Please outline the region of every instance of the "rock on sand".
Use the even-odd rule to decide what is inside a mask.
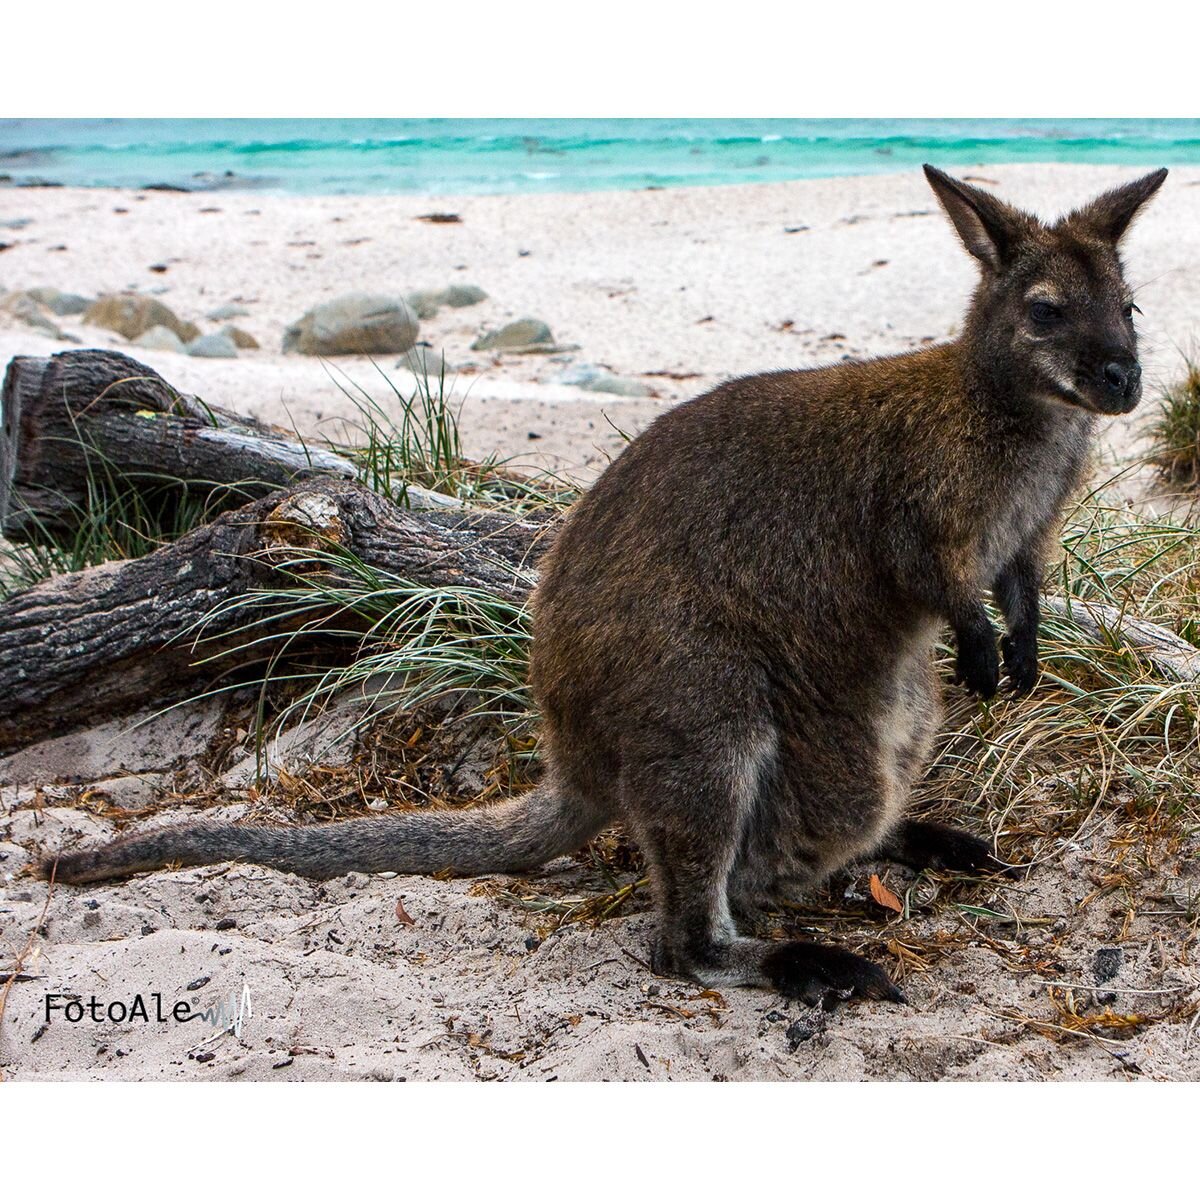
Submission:
[[[531,346],[554,345],[554,338],[548,325],[543,321],[533,318],[522,318],[505,325],[498,329],[482,335],[471,345],[471,350],[486,350],[493,349],[502,350],[523,349]]]
[[[442,306],[457,308],[471,306],[489,298],[484,290],[474,285],[462,284],[454,284],[441,289],[425,289],[412,292],[405,298],[421,320],[434,318]]]
[[[222,331],[217,333],[209,334],[198,337],[186,346],[186,352],[192,356],[208,358],[238,358],[238,351],[234,339],[226,332]]]
[[[139,348],[174,352],[181,353],[185,351],[185,345],[174,331],[162,325],[155,325],[133,340],[133,344]]]
[[[28,288],[26,294],[58,316],[69,316],[83,314],[94,301],[86,297],[47,286]]]
[[[635,398],[645,397],[651,395],[651,389],[641,381],[622,377],[601,366],[590,364],[580,364],[570,368],[558,377],[557,382],[581,388],[588,391],[605,393]]]
[[[284,333],[283,352],[319,355],[401,353],[413,346],[417,338],[418,322],[405,300],[397,296],[351,293],[312,308]]]
[[[30,292],[14,292],[0,299],[0,310],[9,314],[18,320],[42,333],[61,341],[78,341],[71,335],[66,333],[50,319],[47,310],[31,296]]]
[[[159,300],[134,294],[102,295],[86,309],[83,319],[85,323],[109,329],[132,341],[157,324],[173,331],[184,342],[190,342],[199,335],[199,328],[191,322],[183,321],[168,307]]]

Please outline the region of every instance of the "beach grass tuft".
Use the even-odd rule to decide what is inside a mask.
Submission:
[[[1164,390],[1159,399],[1159,410],[1148,427],[1152,443],[1151,460],[1169,480],[1192,487],[1200,485],[1200,366],[1187,357],[1183,377]]]
[[[1085,497],[1068,516],[1061,534],[1062,556],[1049,573],[1048,588],[1067,602],[1045,613],[1040,642],[1042,675],[1032,695],[1018,700],[1003,698],[983,707],[954,691],[936,755],[917,793],[922,802],[946,815],[967,807],[990,833],[1002,857],[1022,862],[1055,854],[1099,817],[1136,809],[1146,824],[1176,830],[1200,827],[1200,796],[1195,785],[1200,765],[1200,680],[1174,676],[1116,627],[1096,633],[1070,617],[1070,601],[1095,602],[1126,617],[1151,622],[1193,645],[1200,645],[1200,536],[1188,525],[1139,514],[1101,492]],[[943,669],[950,673],[950,652],[943,647]]]

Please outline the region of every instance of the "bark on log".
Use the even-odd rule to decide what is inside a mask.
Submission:
[[[1048,596],[1043,598],[1043,607],[1057,616],[1071,621],[1088,634],[1104,642],[1113,641],[1127,645],[1136,651],[1163,677],[1184,682],[1200,682],[1200,651],[1182,638],[1161,626],[1130,615],[1112,606],[1073,597]]]
[[[267,496],[221,516],[162,549],[138,559],[110,563],[47,581],[0,603],[0,753],[150,704],[164,703],[197,690],[201,683],[261,656],[261,650],[238,649],[251,636],[241,631],[265,610],[245,609],[211,615],[224,602],[281,579],[279,563],[301,550],[337,541],[369,564],[420,584],[475,587],[518,602],[526,597],[534,581],[533,564],[548,543],[549,527],[474,510],[404,511],[353,482],[313,481]],[[204,643],[196,644],[195,628],[204,620]],[[213,654],[229,651],[214,663]]]
[[[121,353],[102,350],[70,350],[45,358],[18,356],[10,361],[0,393],[0,533],[13,540],[36,540],[44,527],[59,529],[73,525],[89,500],[89,484],[109,476],[145,489],[161,489],[168,480],[187,480],[190,495],[232,488],[234,503],[313,477],[352,478],[354,469],[346,459],[326,449],[306,446],[286,432],[177,392],[153,370]]]

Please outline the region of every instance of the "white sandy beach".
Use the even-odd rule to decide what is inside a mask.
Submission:
[[[470,881],[350,876],[324,885],[245,864],[156,873],[116,886],[55,889],[42,920],[48,889],[23,870],[42,845],[111,834],[110,803],[138,810],[153,796],[176,816],[192,811],[168,795],[210,758],[228,772],[231,728],[219,712],[197,710],[131,731],[126,721],[0,760],[0,937],[6,957],[29,947],[0,1024],[0,1072],[10,1079],[1103,1079],[1129,1076],[1200,1080],[1200,1034],[1177,1022],[1152,1025],[1134,1041],[1051,1038],[1011,1014],[1046,1019],[1048,982],[1031,965],[1053,952],[1065,981],[1092,981],[1097,946],[1125,946],[1114,988],[1200,1000],[1200,970],[1188,961],[1178,922],[1146,912],[1128,921],[1119,893],[1082,903],[1095,888],[1093,851],[1113,830],[1103,822],[1000,898],[986,885],[964,897],[974,904],[1005,903],[1037,920],[961,946],[907,976],[908,1009],[861,1003],[826,1015],[757,991],[707,992],[645,969],[650,912],[641,897],[627,916],[538,936],[544,921]],[[622,446],[615,427],[633,434],[665,408],[729,376],[903,350],[953,336],[975,273],[918,171],[906,174],[689,190],[495,197],[279,197],[256,194],[0,188],[0,292],[46,285],[89,296],[132,289],[156,296],[207,332],[224,324],[203,314],[230,302],[249,310],[234,322],[262,344],[228,361],[139,349],[72,316],[56,320],[83,344],[123,349],[205,400],[318,435],[353,412],[321,360],[280,352],[284,328],[315,304],[347,291],[399,293],[470,282],[490,298],[421,323],[420,340],[444,352],[460,396],[466,451],[588,479]],[[1148,401],[1200,335],[1200,169],[1176,169],[1124,251],[1137,292]],[[239,993],[247,984],[254,1004],[240,1035],[199,1046],[213,1031],[205,1024],[117,1025],[45,1019],[46,993],[120,1000],[153,992],[206,1005]],[[1058,214],[1141,171],[1077,166],[997,166],[967,172],[1039,215]],[[545,320],[569,353],[500,357],[469,349],[479,333],[525,315]],[[569,365],[601,364],[654,390],[644,400],[589,393],[555,381]],[[962,934],[952,914],[917,919],[901,928],[881,909],[863,941]],[[53,353],[67,346],[0,313],[0,358]],[[593,870],[563,861],[544,872],[546,889],[568,896],[605,886]],[[1104,469],[1138,454],[1135,420],[1106,428]],[[383,401],[388,393],[370,360],[351,356],[333,368]],[[219,811],[238,818],[256,803],[242,786]],[[1164,889],[1194,883],[1160,862]],[[457,212],[461,223],[432,224],[416,219],[430,212]],[[405,391],[413,382],[392,359],[381,364]],[[864,892],[866,867],[845,886]]]

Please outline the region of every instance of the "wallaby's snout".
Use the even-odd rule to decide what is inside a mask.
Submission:
[[[968,250],[982,263],[983,276],[968,320],[974,337],[987,348],[987,369],[1019,395],[1108,415],[1129,413],[1141,400],[1142,388],[1134,315],[1139,312],[1123,273],[1117,246],[1138,212],[1160,187],[1168,173],[1164,168],[1105,193],[1050,226],[991,195],[926,166],[926,176]]]
[[[1113,359],[1104,364],[1101,374],[1101,380],[1106,400],[1113,405],[1112,411],[1116,413],[1126,413],[1135,408],[1141,397],[1141,365],[1135,360],[1124,361]]]
[[[1091,293],[1080,294],[1076,306],[1082,317],[1073,324],[1064,316],[1064,328],[1058,338],[1046,337],[1032,349],[1034,359],[1041,363],[1054,384],[1051,398],[1106,415],[1117,415],[1131,412],[1140,401],[1142,393],[1142,369],[1138,358],[1137,339],[1133,324],[1134,307],[1125,296],[1118,265],[1113,263],[1108,273],[1110,279],[1097,296],[1094,282]]]

